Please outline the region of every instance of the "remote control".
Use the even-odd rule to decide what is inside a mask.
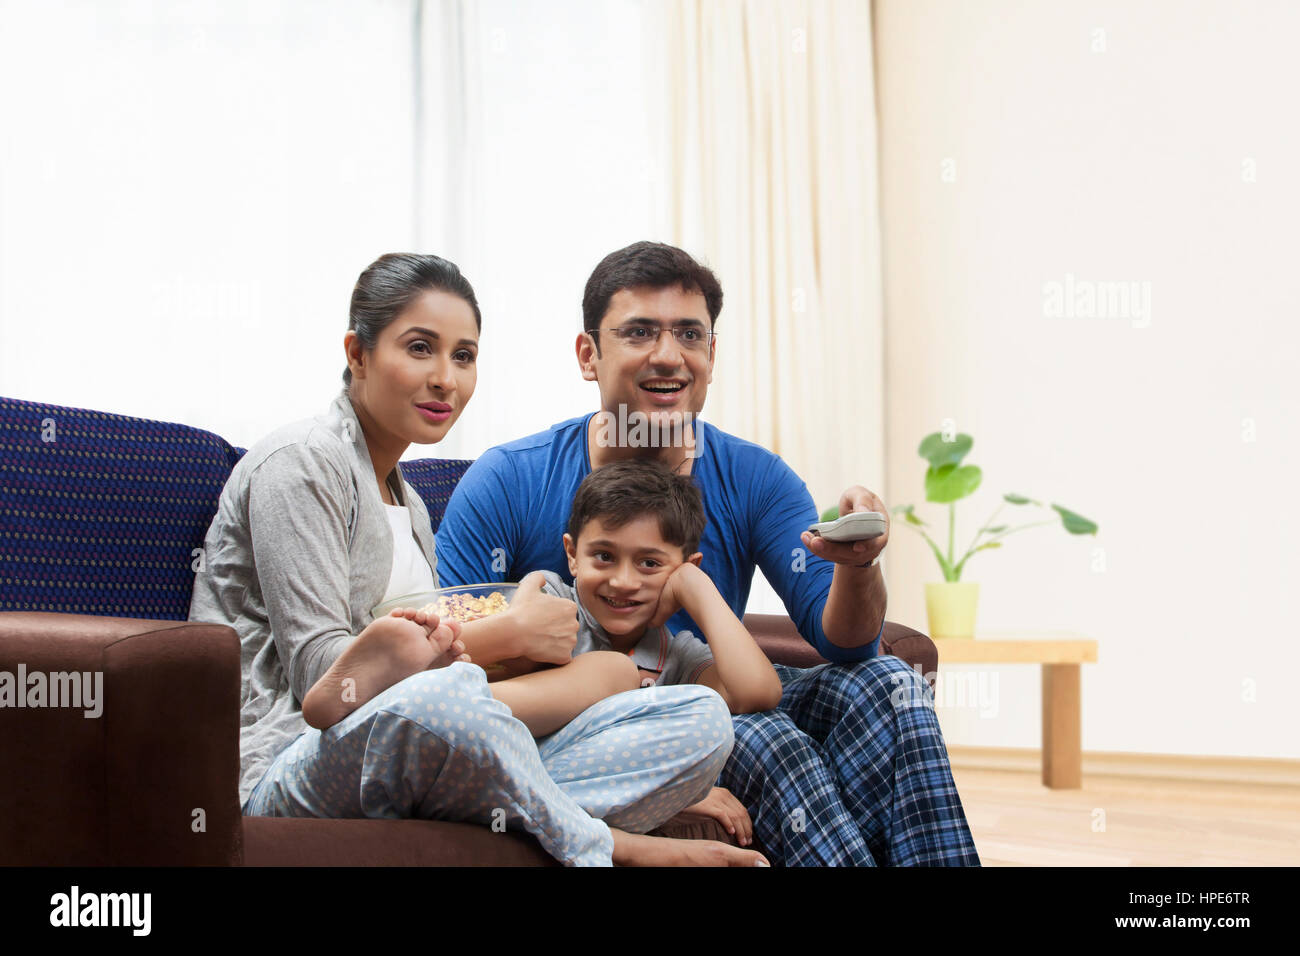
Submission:
[[[842,516],[835,521],[814,523],[808,530],[815,535],[819,535],[829,541],[840,543],[857,541],[878,537],[886,532],[886,520],[884,515],[878,512],[853,512]]]

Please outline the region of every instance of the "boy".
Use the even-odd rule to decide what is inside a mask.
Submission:
[[[513,675],[491,683],[491,691],[537,738],[553,733],[592,705],[616,693],[654,685],[700,684],[717,691],[733,715],[775,709],[783,691],[774,668],[699,566],[703,556],[696,549],[706,521],[699,490],[688,476],[677,475],[657,461],[629,460],[606,465],[584,478],[575,496],[563,541],[574,586],[568,585],[552,571],[527,575],[520,588],[534,587],[576,603],[578,623],[573,659],[566,665],[543,669],[528,661],[509,661],[506,671]],[[664,622],[681,609],[708,632],[708,645],[685,630],[673,635]],[[429,610],[399,609],[392,614],[415,620]]]
[[[696,549],[706,521],[700,494],[693,481],[654,461],[630,460],[610,464],[590,473],[577,489],[563,541],[574,586],[568,586],[554,572],[545,572],[545,591],[576,601],[580,628],[574,656],[602,650],[626,654],[636,663],[640,686],[698,683],[716,690],[734,715],[772,709],[780,702],[781,685],[775,670],[699,565],[703,556]],[[685,630],[673,635],[665,626],[667,619],[683,608],[708,633],[708,645]]]
[[[775,709],[782,697],[782,685],[772,665],[699,565],[703,555],[696,550],[706,522],[700,491],[690,477],[676,474],[660,462],[634,459],[605,465],[585,477],[576,493],[563,539],[573,586],[547,570],[543,590],[577,603],[580,628],[572,662],[549,673],[567,683],[579,676],[571,671],[586,660],[614,652],[634,661],[640,686],[695,683],[710,687],[720,695],[733,715]],[[703,800],[686,808],[686,812],[717,819],[742,847],[753,843],[753,825],[746,807],[727,789],[713,786]],[[567,721],[583,710],[593,689],[576,686],[567,694],[557,682],[550,701],[563,711],[555,715]],[[685,630],[673,634],[664,623],[682,609],[709,634],[707,645]],[[524,677],[492,685],[499,701],[500,692],[529,679]]]

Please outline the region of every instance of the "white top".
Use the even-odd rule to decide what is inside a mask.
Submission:
[[[434,590],[437,586],[430,566],[412,532],[411,520],[407,507],[384,504],[384,509],[392,530],[394,546],[393,563],[388,585],[383,598],[376,606],[405,595]]]

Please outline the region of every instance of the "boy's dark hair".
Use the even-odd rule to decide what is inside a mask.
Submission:
[[[671,245],[646,241],[641,241],[609,254],[600,261],[587,281],[582,302],[584,331],[590,332],[598,329],[613,296],[621,290],[642,287],[658,289],[680,286],[687,292],[698,292],[704,296],[711,326],[715,325],[722,305],[723,295],[719,281],[711,270],[697,262],[686,252]]]
[[[481,331],[481,312],[473,288],[454,263],[437,256],[407,253],[390,253],[379,257],[361,273],[354,287],[349,310],[349,330],[354,330],[366,351],[375,349],[381,332],[413,301],[424,291],[439,290],[460,297],[469,304],[473,312],[477,328]],[[349,387],[352,381],[350,367],[343,370],[343,383]]]
[[[575,495],[566,531],[576,543],[583,528],[593,519],[599,519],[607,528],[616,529],[641,516],[652,515],[658,518],[661,535],[667,543],[681,547],[685,558],[696,552],[706,523],[706,518],[699,489],[690,476],[679,475],[657,460],[632,459],[608,464],[592,472],[584,479]]]

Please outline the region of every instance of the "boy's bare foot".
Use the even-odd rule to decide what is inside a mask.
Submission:
[[[328,728],[389,687],[419,671],[448,665],[459,660],[470,661],[459,638],[460,625],[456,621],[440,622],[437,616],[412,608],[397,608],[389,615],[372,621],[308,692],[303,702],[302,712],[308,725],[321,730]]]
[[[716,841],[668,838],[629,833],[610,827],[614,839],[613,864],[623,866],[694,866],[727,867],[771,866],[764,856],[756,851],[744,849]]]

